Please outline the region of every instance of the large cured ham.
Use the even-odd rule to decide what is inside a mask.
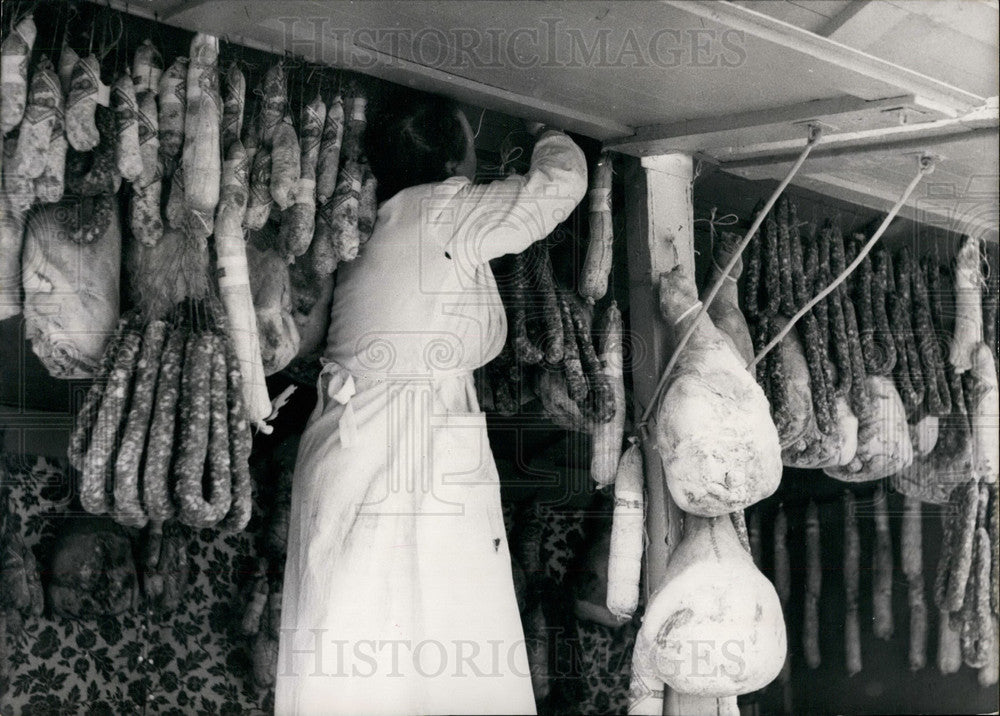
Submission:
[[[632,660],[634,685],[638,680],[648,684],[664,683],[679,693],[704,697],[728,697],[760,689],[772,681],[780,672],[786,656],[786,629],[778,596],[773,585],[757,570],[748,551],[740,543],[730,518],[701,519],[690,515],[685,517],[685,536],[671,557],[661,586],[651,598],[638,634]]]
[[[777,430],[772,420],[767,399],[726,336],[717,329],[708,316],[703,316],[673,371],[657,415],[657,444],[671,496],[684,511],[704,517],[714,517],[744,508],[772,494],[780,482],[782,471],[781,452]],[[677,335],[681,335],[695,318],[699,305],[695,283],[680,265],[660,276],[660,310]]]

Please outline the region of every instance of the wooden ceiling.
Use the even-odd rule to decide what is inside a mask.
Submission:
[[[824,148],[796,180],[796,184],[877,209],[889,206],[912,175],[913,155],[925,152],[940,156],[938,172],[961,195],[1000,173],[997,163],[998,89],[998,3],[994,0],[583,0],[525,2],[512,0],[443,1],[439,0],[111,0],[121,8],[191,30],[211,32],[239,42],[365,73],[512,115],[558,124],[628,154],[643,155],[680,151],[696,153],[745,178],[772,178],[786,171],[788,155],[802,146],[810,121],[825,125]],[[996,240],[996,220],[987,212],[970,218],[970,229]],[[907,211],[915,217],[920,192]]]

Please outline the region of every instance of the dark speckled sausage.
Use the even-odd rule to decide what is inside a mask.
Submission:
[[[242,378],[239,360],[230,342],[225,340],[228,382],[228,416],[230,463],[232,474],[232,504],[228,513],[219,526],[224,532],[235,532],[242,531],[250,520],[252,509],[252,482],[249,467],[249,460],[252,444],[250,430],[243,399]]]
[[[124,432],[115,465],[114,496],[115,519],[122,524],[135,527],[144,527],[148,519],[139,499],[139,471],[152,411],[156,379],[166,335],[167,325],[162,321],[153,321],[147,327],[144,335],[142,348],[136,368],[136,377]]]
[[[182,523],[194,527],[202,527],[208,518],[208,507],[202,491],[211,425],[211,390],[212,356],[214,345],[212,334],[203,331],[189,336],[186,346],[181,385],[181,396],[179,408],[179,439],[173,471],[175,488],[175,496],[179,509],[179,518]]]
[[[111,458],[114,453],[120,430],[125,420],[133,376],[141,342],[140,333],[129,330],[123,338],[115,359],[83,464],[80,486],[80,500],[84,509],[93,514],[103,514],[110,510],[109,467],[113,469]]]
[[[161,356],[152,420],[149,430],[143,474],[143,501],[146,512],[150,520],[160,523],[174,516],[175,510],[170,498],[168,480],[173,452],[177,411],[180,392],[180,382],[187,332],[180,328],[174,328],[170,333]]]

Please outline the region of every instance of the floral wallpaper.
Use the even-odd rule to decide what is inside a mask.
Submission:
[[[6,633],[7,672],[0,682],[0,713],[4,716],[158,714],[185,716],[189,714],[271,714],[272,694],[259,692],[250,681],[249,639],[239,632],[246,587],[253,572],[253,531],[225,538],[207,529],[189,544],[190,573],[180,609],[160,616],[138,607],[117,616],[87,621],[54,616],[48,608],[42,617],[26,617],[19,631]],[[6,455],[0,468],[2,507],[28,547],[33,550],[44,573],[57,526],[69,508],[71,491],[61,466],[45,459]]]
[[[272,714],[273,692],[260,690],[252,684],[251,638],[241,634],[240,625],[257,564],[255,545],[262,521],[256,514],[246,533],[223,536],[210,529],[191,535],[188,551],[190,570],[180,608],[162,615],[146,609],[139,598],[134,608],[114,617],[80,621],[53,615],[49,604],[42,617],[26,617],[21,626],[2,635],[6,642],[6,670],[0,664],[0,716],[117,716],[121,714],[212,715],[226,716]],[[568,581],[585,539],[582,516],[544,511],[540,536],[546,595],[543,603],[553,648],[550,654],[551,695],[538,703],[540,714],[581,713],[626,713],[630,651],[636,634],[634,624],[616,630],[574,618]],[[45,584],[45,570],[61,520],[72,513],[72,488],[61,465],[41,457],[0,455],[0,508],[37,558]]]

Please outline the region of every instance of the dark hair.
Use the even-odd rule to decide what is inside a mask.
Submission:
[[[460,162],[466,155],[467,140],[459,118],[459,107],[454,101],[438,96],[420,95],[394,98],[392,105],[399,108],[382,113],[369,125],[366,135],[366,152],[372,170],[378,182],[378,198],[380,202],[411,186],[441,181],[451,176],[446,166],[450,162]]]

